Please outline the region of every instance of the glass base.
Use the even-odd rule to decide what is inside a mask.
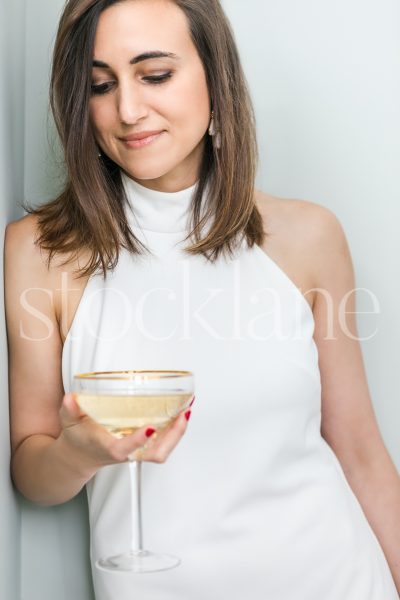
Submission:
[[[141,551],[132,551],[128,553],[113,556],[109,558],[103,559],[96,561],[96,567],[105,571],[114,571],[137,573],[141,573],[154,572],[166,570],[176,567],[181,563],[180,559],[174,556],[163,554],[157,554],[143,550]]]

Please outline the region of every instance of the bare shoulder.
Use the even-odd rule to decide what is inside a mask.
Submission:
[[[342,225],[334,213],[329,209],[321,205],[307,200],[277,197],[257,190],[255,196],[256,204],[262,217],[266,233],[263,248],[283,269],[294,282],[303,292],[318,287],[321,283],[321,277],[326,266],[334,257],[345,256],[350,260],[348,246]],[[308,300],[313,306],[313,295],[309,294]]]
[[[65,254],[55,254],[50,264],[48,260],[48,252],[42,248],[38,242],[40,234],[38,216],[29,214],[15,221],[9,223],[6,228],[5,237],[5,258],[6,262],[14,267],[18,266],[23,269],[33,271],[36,277],[39,276],[47,278],[58,277],[61,271],[67,271],[72,273],[76,268],[81,266],[82,257],[86,256],[83,250],[79,254],[81,262],[79,262],[77,256],[69,256]]]
[[[290,235],[297,232],[294,242],[316,243],[326,240],[327,234],[331,240],[336,237],[339,242],[343,235],[343,229],[336,215],[329,209],[317,203],[301,199],[284,198],[270,195],[258,190],[256,192],[256,204],[263,218],[265,227],[267,231],[271,230],[271,234],[277,233],[278,228],[282,234],[283,230],[290,231]]]
[[[22,243],[25,247],[30,245],[32,250],[37,233],[37,218],[33,215],[27,215],[17,220],[9,223],[6,228],[6,242],[10,249],[17,249]]]
[[[6,280],[12,279],[14,281],[18,279],[26,286],[35,287],[44,287],[50,289],[55,286],[60,273],[60,259],[56,257],[49,265],[48,258],[48,252],[42,249],[38,242],[38,239],[40,234],[37,215],[30,215],[30,214],[10,223],[6,226],[4,249]]]
[[[34,306],[35,310],[47,315],[50,320],[57,324],[62,340],[64,340],[71,323],[88,277],[78,277],[77,271],[87,264],[89,254],[82,250],[76,255],[56,254],[49,264],[48,257],[48,251],[42,249],[38,242],[40,232],[36,215],[27,215],[9,224],[6,229],[4,253],[5,261],[5,285],[8,316],[12,317],[13,313],[17,313],[17,304],[20,310],[21,300],[29,295],[29,302]],[[16,314],[16,319],[21,319],[21,315]],[[28,318],[24,310],[23,317]]]
[[[36,281],[38,285],[48,283],[50,274],[46,265],[46,255],[41,250],[36,242],[39,232],[37,224],[37,218],[33,215],[26,215],[20,219],[12,222],[7,225],[5,235],[4,250],[6,282],[10,277],[14,279],[18,277],[25,280]]]

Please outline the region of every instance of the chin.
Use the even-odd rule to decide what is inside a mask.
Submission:
[[[122,167],[125,171],[128,174],[132,177],[139,180],[154,180],[159,179],[169,174],[174,172],[178,165],[172,164],[164,165],[160,165],[159,160],[157,165],[143,165],[141,166],[137,164],[133,165],[122,165]]]

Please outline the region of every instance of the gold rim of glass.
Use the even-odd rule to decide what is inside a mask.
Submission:
[[[125,371],[93,372],[83,373],[74,375],[74,379],[113,380],[134,380],[134,375],[146,374],[146,379],[156,379],[173,378],[185,376],[193,376],[193,372],[187,371],[161,370],[127,370]]]

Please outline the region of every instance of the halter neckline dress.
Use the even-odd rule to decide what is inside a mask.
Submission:
[[[131,546],[131,483],[128,463],[101,468],[87,485],[90,522],[92,571],[96,600],[244,600],[378,600],[399,600],[385,556],[346,479],[337,458],[320,433],[321,389],[317,349],[313,339],[314,323],[311,309],[299,290],[277,264],[258,245],[250,249],[244,240],[232,258],[221,257],[214,263],[184,252],[194,186],[172,194],[151,190],[122,175],[129,203],[128,218],[135,234],[151,252],[138,257],[122,251],[117,267],[106,276],[94,275],[88,281],[63,349],[62,372],[65,391],[71,390],[73,374],[80,372],[134,369],[175,369],[195,372],[196,400],[186,434],[164,464],[144,463],[142,477],[144,547],[155,552],[174,554],[182,559],[181,565],[169,571],[137,575],[103,572],[93,566],[96,559],[122,553]]]

